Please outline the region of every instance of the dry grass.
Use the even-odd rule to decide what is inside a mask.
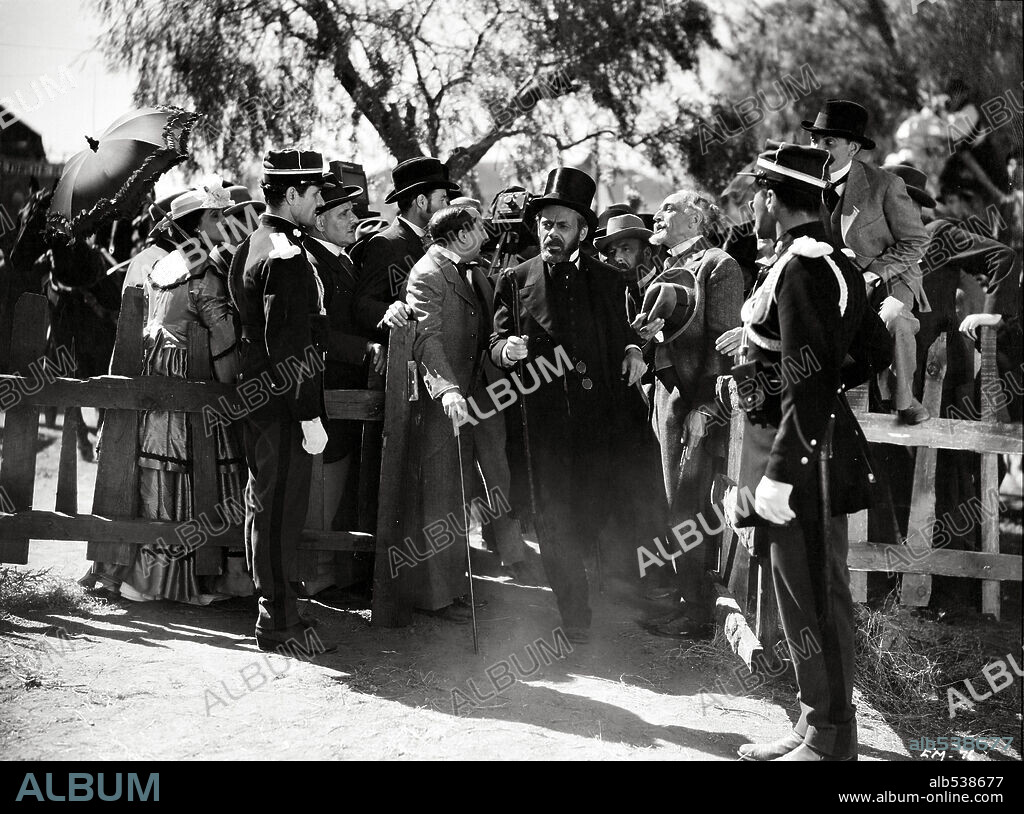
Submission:
[[[95,603],[76,582],[51,575],[50,569],[34,570],[0,566],[0,618],[7,616],[19,616],[29,612],[42,611],[65,614],[74,613],[86,613],[93,609]]]

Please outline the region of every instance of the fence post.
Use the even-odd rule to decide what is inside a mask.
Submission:
[[[999,500],[998,455],[984,452],[980,457],[980,491],[982,506],[981,551],[989,553],[999,553]],[[993,393],[999,390],[1000,381],[996,356],[996,333],[994,328],[983,326],[980,330],[981,360],[980,377],[981,405],[980,413],[982,422],[993,424],[997,421],[997,407]],[[981,584],[982,613],[992,614],[997,621],[1001,617],[1000,596],[1000,582],[995,580],[983,580]]]
[[[137,515],[138,490],[138,436],[139,414],[134,410],[108,409],[105,413],[101,436],[92,513],[98,516],[133,518]],[[123,294],[110,370],[111,375],[134,377],[142,374],[143,360],[142,347],[145,303],[144,294],[140,288],[128,287]],[[94,561],[126,565],[131,563],[134,546],[124,543],[109,543],[90,541],[87,547],[87,558]]]
[[[0,488],[5,496],[4,502],[14,511],[32,509],[37,454],[36,448],[40,407],[15,402],[6,413],[4,433],[3,454],[0,460]],[[15,308],[11,339],[11,371],[29,378],[33,377],[42,385],[48,316],[47,299],[40,295],[26,293],[20,297]],[[29,540],[25,538],[0,540],[0,562],[27,564],[29,551]]]
[[[416,398],[415,366],[412,360],[412,345],[416,327],[414,323],[403,328],[391,331],[388,353],[379,496],[371,621],[375,625],[393,627],[408,624],[411,619],[411,609],[404,587],[409,569],[400,569],[396,577],[391,574],[389,549],[393,546],[402,548],[407,524],[416,513],[409,511],[410,497],[403,488],[407,467],[411,412],[410,401]]]

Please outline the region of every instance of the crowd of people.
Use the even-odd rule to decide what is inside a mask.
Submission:
[[[364,189],[343,182],[341,165],[307,149],[270,150],[263,163],[262,199],[217,178],[153,204],[140,222],[150,227],[143,246],[121,265],[123,284],[146,292],[145,375],[188,378],[188,327],[196,322],[208,331],[212,376],[225,384],[272,382],[271,393],[238,421],[216,428],[219,501],[244,508],[245,551],[169,557],[155,546],[137,546],[130,563],[94,563],[84,583],[125,598],[206,603],[231,595],[258,595],[257,645],[272,651],[314,624],[299,614],[298,595],[369,580],[368,563],[357,555],[297,550],[302,528],[356,529],[361,446],[372,425],[326,418],[324,390],[366,388],[369,375],[384,375],[390,332],[414,326],[413,354],[422,383],[401,506],[422,532],[412,543],[421,554],[398,563],[404,600],[425,615],[464,625],[474,610],[467,588],[467,497],[488,505],[482,535],[512,581],[535,580],[522,531],[528,521],[568,639],[580,645],[590,640],[592,583],[595,576],[656,606],[643,622],[652,633],[679,639],[707,636],[712,622],[707,573],[720,531],[712,488],[725,470],[733,378],[746,414],[739,494],[748,489],[754,504],[730,522],[755,526],[755,551],[771,558],[782,627],[791,644],[803,644],[808,630],[820,647],[794,657],[802,714],[794,730],[779,742],[745,748],[746,759],[851,759],[857,755],[852,699],[853,610],[846,564],[845,514],[870,506],[878,484],[871,452],[845,399],[846,389],[871,381],[873,407],[913,426],[932,419],[921,400],[924,361],[935,336],[957,330],[966,341],[951,344],[947,389],[963,395],[974,379],[968,351],[982,325],[998,329],[1001,370],[1010,383],[1003,419],[1020,420],[1020,256],[964,206],[973,193],[969,178],[948,176],[937,202],[925,172],[909,164],[874,166],[866,109],[853,101],[832,100],[803,125],[809,145],[769,141],[718,203],[696,189],[679,189],[646,214],[633,202],[594,212],[595,181],[579,168],[553,168],[540,195],[512,186],[487,205],[463,193],[438,158],[417,156],[396,165],[385,201],[399,210],[391,224],[369,209]],[[192,452],[185,414],[152,410],[139,424],[140,514],[153,520],[190,519]],[[313,456],[323,455],[322,517],[308,518]],[[638,552],[655,540],[667,566],[645,569]],[[688,544],[678,529],[700,522],[701,544]]]

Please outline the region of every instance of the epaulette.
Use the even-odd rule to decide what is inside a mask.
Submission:
[[[269,258],[276,259],[289,259],[302,253],[300,247],[293,243],[283,234],[276,232],[271,232],[269,236],[273,249],[269,254]]]

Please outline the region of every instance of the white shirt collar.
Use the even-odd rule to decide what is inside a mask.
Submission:
[[[342,248],[330,242],[314,236],[313,239],[322,244],[330,253],[336,257],[341,255],[342,251]]]
[[[685,252],[697,243],[704,235],[698,235],[677,244],[667,251],[669,255],[675,257]]]
[[[400,215],[399,214],[398,219],[408,225],[410,229],[412,229],[417,236],[422,238],[425,234],[425,229],[423,229],[414,224],[407,219]]]
[[[852,167],[855,159],[851,159],[851,161],[844,167],[840,170],[830,173],[830,179],[831,183],[836,184],[842,182],[844,182]]]
[[[462,260],[458,254],[443,246],[439,245],[432,245],[431,249],[449,260],[457,266]]]

